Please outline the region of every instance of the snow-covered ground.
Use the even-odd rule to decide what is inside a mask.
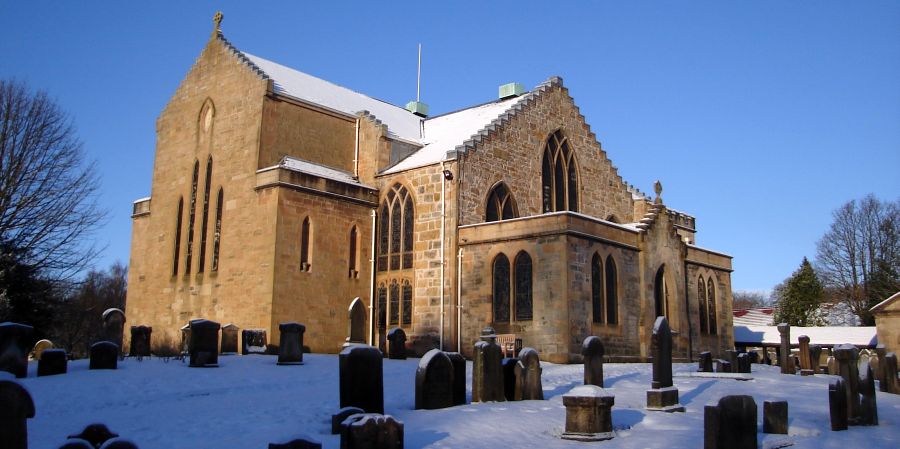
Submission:
[[[185,362],[154,359],[121,361],[117,371],[89,371],[87,359],[68,363],[68,374],[36,378],[36,363],[30,364],[28,378],[18,380],[30,391],[36,406],[36,417],[28,422],[29,448],[58,448],[69,434],[77,433],[89,423],[102,422],[143,449],[204,448],[265,448],[269,442],[283,442],[304,435],[323,442],[325,448],[339,448],[339,436],[330,434],[330,417],[339,407],[337,355],[306,354],[302,366],[276,366],[276,356],[221,356],[219,368],[189,368]],[[797,448],[857,448],[900,447],[900,396],[878,393],[879,427],[851,427],[848,431],[830,432],[827,387],[832,376],[803,377],[780,375],[777,367],[753,365],[753,381],[681,377],[695,370],[695,364],[675,364],[675,384],[687,413],[646,412],[644,395],[650,384],[650,364],[605,364],[605,385],[615,396],[613,416],[616,438],[600,443],[581,443],[559,439],[566,418],[561,396],[582,383],[583,366],[542,363],[545,401],[468,404],[442,410],[414,410],[414,377],[419,358],[402,361],[384,359],[385,411],[404,422],[406,448],[545,448],[549,447],[662,448],[700,448],[703,443],[703,407],[728,394],[750,394],[756,399],[760,433],[764,400],[789,400],[790,436],[759,434],[760,447],[768,447],[789,437]],[[471,363],[467,364],[467,389],[471,396]],[[0,378],[13,378],[7,373],[0,373]]]

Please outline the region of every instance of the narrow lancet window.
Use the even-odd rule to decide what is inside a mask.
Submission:
[[[199,161],[195,161],[193,171],[191,192],[189,208],[188,239],[186,250],[185,274],[189,274],[191,270],[192,259],[195,217],[197,192],[197,187],[199,171]]]
[[[213,158],[210,156],[207,163],[203,204],[203,212],[201,222],[201,236],[200,251],[198,263],[198,272],[204,272],[205,266],[207,239],[207,230],[209,206],[209,201],[211,185],[211,181]]]
[[[529,254],[522,250],[516,257],[514,262],[515,296],[515,319],[518,321],[528,321],[532,320],[533,314],[532,287],[532,260]]]
[[[594,323],[602,324],[604,320],[603,294],[602,269],[601,257],[595,253],[592,259],[591,266],[591,271],[592,315]]]
[[[404,280],[402,288],[402,316],[401,321],[402,325],[411,325],[412,309],[412,295],[412,286],[408,280]]]
[[[390,215],[387,203],[385,201],[381,207],[379,225],[379,239],[377,265],[378,271],[386,271],[388,267],[389,235],[390,225]]]
[[[396,281],[392,281],[390,287],[390,295],[389,299],[390,303],[389,312],[389,324],[393,326],[397,325],[399,321],[400,292],[399,284]]]
[[[222,211],[224,204],[224,196],[223,189],[220,187],[217,198],[216,212],[214,233],[212,267],[212,271],[217,271],[219,267],[219,260],[221,236],[222,224]]]
[[[578,211],[578,183],[577,164],[574,151],[571,151],[567,140],[560,131],[556,131],[548,138],[543,155],[542,168],[542,199],[544,212],[563,211],[563,210]]]
[[[377,271],[399,270],[412,268],[415,238],[414,229],[415,213],[412,195],[401,184],[395,184],[388,192],[381,206],[380,211],[381,216],[379,222],[377,257]]]
[[[310,252],[310,242],[311,225],[309,217],[305,217],[302,223],[301,230],[301,246],[300,267],[301,271],[310,271],[311,267]]]
[[[353,226],[350,231],[348,260],[349,268],[349,277],[354,278],[358,277],[358,248],[357,250],[358,242],[357,243],[358,235],[358,230],[356,226]]]
[[[708,306],[706,284],[702,277],[698,277],[698,303],[700,327],[700,333],[704,334],[708,333],[708,321],[709,317],[708,312]]]
[[[710,277],[707,283],[707,299],[709,303],[709,332],[714,335],[717,334],[717,315],[716,292],[714,284],[714,279]]]
[[[403,235],[402,258],[402,268],[407,269],[412,267],[414,243],[414,224],[414,211],[411,196],[407,196],[403,208]]]
[[[605,274],[606,288],[606,316],[608,324],[617,324],[617,268],[614,260],[611,255],[606,258],[606,268]]]
[[[172,274],[174,276],[178,274],[178,267],[179,263],[182,225],[183,209],[183,197],[179,198],[177,211],[176,224],[174,247],[173,269]]]
[[[508,259],[505,255],[501,253],[495,259],[493,267],[493,318],[495,323],[508,323],[510,318],[510,264]]]

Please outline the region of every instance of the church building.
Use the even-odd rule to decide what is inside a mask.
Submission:
[[[686,360],[705,350],[717,355],[732,347],[731,256],[696,245],[696,217],[669,208],[662,199],[662,187],[658,182],[651,197],[623,181],[558,76],[526,91],[519,83],[500,86],[500,97],[459,111],[429,117],[425,104],[393,105],[243,51],[224,38],[218,13],[213,35],[156,121],[157,141],[150,197],[135,201],[126,316],[130,325],[152,325],[154,341],[180,341],[180,327],[199,317],[267,332],[271,343],[278,343],[278,323],[296,321],[307,325],[304,343],[314,352],[336,353],[347,340],[383,347],[389,330],[403,328],[416,355],[436,347],[469,355],[483,328],[489,326],[538,350],[543,360],[562,363],[579,361],[582,340],[590,335],[600,336],[612,360],[645,361],[650,354],[650,336],[656,316],[666,316],[674,333],[674,357]]]

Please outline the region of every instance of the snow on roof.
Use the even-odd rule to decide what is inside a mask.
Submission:
[[[860,346],[869,346],[874,347],[877,343],[876,329],[874,326],[868,327],[848,327],[827,326],[823,327],[790,327],[790,344],[799,344],[798,337],[804,334],[810,338],[810,344],[833,345],[848,343]],[[734,340],[736,344],[761,344],[774,345],[780,343],[780,335],[776,326],[740,325],[734,325]]]
[[[756,308],[754,309],[737,309],[733,310],[733,322],[734,326],[742,325],[771,326],[773,325],[773,308]]]
[[[241,53],[273,80],[276,93],[296,98],[347,114],[354,115],[362,111],[368,111],[388,127],[389,134],[409,140],[418,141],[421,137],[421,118],[401,107],[365,95],[341,86],[245,52]]]
[[[279,167],[294,171],[312,175],[348,184],[362,186],[362,184],[349,173],[339,170],[289,156],[285,156],[279,164]]]
[[[886,307],[895,300],[900,299],[900,292],[898,292],[881,302],[877,304],[870,309],[871,312],[878,312]]]
[[[495,101],[427,119],[424,123],[424,136],[420,139],[424,146],[386,171],[384,173],[394,173],[405,170],[439,162],[445,160],[447,153],[451,151],[478,132],[518,102],[523,97],[516,97],[508,99]]]

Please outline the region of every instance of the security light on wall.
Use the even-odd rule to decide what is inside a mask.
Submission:
[[[454,177],[452,171],[448,170],[444,169],[446,170],[443,170],[443,175],[446,180],[451,181],[455,178]]]

